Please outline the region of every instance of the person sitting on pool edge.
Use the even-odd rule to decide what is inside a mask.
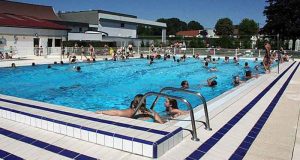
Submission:
[[[173,118],[177,117],[181,115],[187,114],[190,112],[181,110],[178,108],[178,104],[176,100],[175,99],[167,98],[164,104],[164,105],[166,108],[166,112]]]
[[[217,79],[217,76],[214,76],[207,79],[207,85],[210,87],[215,87],[217,85],[217,81],[214,79]]]
[[[187,80],[185,80],[181,82],[181,89],[188,89],[189,88],[189,84]]]
[[[148,110],[146,107],[146,98],[142,103],[142,104],[137,112],[137,115],[134,117],[133,116],[134,113],[136,108],[137,108],[139,103],[142,99],[143,98],[143,94],[137,94],[134,99],[131,103],[130,108],[123,110],[114,110],[100,111],[96,111],[97,114],[102,114],[112,116],[117,116],[131,118],[138,118],[142,118],[146,120],[145,118],[151,117],[152,118],[157,122],[162,124],[164,122],[161,118],[156,112],[152,110]]]

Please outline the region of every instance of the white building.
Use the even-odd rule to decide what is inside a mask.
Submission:
[[[213,28],[206,28],[203,30],[206,30],[207,34],[207,38],[220,38],[217,34],[216,36],[215,29]]]
[[[126,42],[131,41],[137,37],[137,26],[138,24],[158,27],[162,28],[162,42],[166,42],[166,27],[167,27],[165,23],[156,22],[137,18],[137,16],[130,15],[100,10],[91,10],[89,11],[69,12],[63,13],[59,13],[60,18],[65,21],[88,23],[91,30],[100,32],[102,35],[102,41],[122,41]],[[69,40],[77,40],[73,33],[69,33]],[[70,39],[71,37],[75,37],[75,39]]]
[[[23,3],[7,1],[0,1],[0,52],[11,52],[19,56],[28,55],[34,55],[34,46],[42,46],[43,50],[43,55],[50,54],[60,54],[61,42],[66,40],[68,28],[52,21],[59,20],[53,11],[52,7],[48,6],[35,5]]]
[[[133,45],[139,45],[139,40],[137,40],[137,25],[139,24],[158,27],[162,28],[162,42],[166,42],[166,24],[137,18],[136,16],[99,10],[84,11],[76,12],[59,13],[59,17],[51,6],[38,5],[4,0],[0,0],[0,52],[13,52],[13,54],[18,54],[18,56],[33,55],[36,50],[35,46],[42,48],[43,55],[50,54],[60,54],[62,41],[66,41],[70,40],[77,41],[90,41],[113,42],[117,42],[117,45],[126,45],[131,42],[136,43]]]

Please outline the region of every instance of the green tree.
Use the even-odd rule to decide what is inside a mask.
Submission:
[[[188,44],[188,47],[193,48],[204,48],[205,46],[203,40],[204,39],[196,38],[195,37],[191,39]]]
[[[187,25],[188,30],[202,30],[205,28],[198,22],[194,21],[190,21]]]
[[[264,14],[266,16],[267,20],[266,19],[266,24],[263,28],[263,32],[264,34],[275,35],[279,34],[281,40],[290,39],[292,39],[294,43],[292,44],[295,44],[296,39],[300,37],[300,1],[298,0],[267,0],[268,6],[265,7]],[[294,48],[296,46],[293,46],[293,50]]]
[[[171,18],[167,19],[161,18],[156,21],[159,22],[166,23],[167,25],[167,35],[175,35],[178,31],[187,30],[187,26],[186,22],[184,22],[177,18]]]
[[[153,30],[150,26],[142,25],[138,25],[137,28],[137,35],[142,36],[152,36],[153,34]]]
[[[208,36],[207,30],[202,30],[201,32],[200,30],[200,35],[204,36],[202,37],[205,38],[206,38],[207,34]]]
[[[217,35],[224,36],[229,36],[233,34],[233,25],[232,21],[228,18],[221,18],[223,19],[219,19],[216,24],[215,27],[215,31]]]
[[[239,35],[244,36],[248,36],[250,37],[257,34],[259,30],[258,22],[257,24],[254,20],[246,18],[242,20],[238,27],[239,29]]]

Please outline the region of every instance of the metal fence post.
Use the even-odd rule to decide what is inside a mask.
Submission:
[[[237,57],[237,49],[235,49],[235,57]]]
[[[214,47],[214,58],[216,54],[216,49]]]
[[[193,57],[195,54],[195,49],[193,47]]]

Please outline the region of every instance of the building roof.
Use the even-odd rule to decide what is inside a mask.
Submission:
[[[137,18],[137,16],[126,14],[115,12],[108,11],[102,10],[88,10],[84,11],[72,11],[62,12],[61,14],[73,13],[88,12],[95,12],[107,14],[119,16],[134,18]]]
[[[201,30],[191,30],[187,31],[180,31],[175,34],[178,36],[182,36],[191,37],[195,37],[199,35],[200,31]]]
[[[4,13],[0,13],[0,26],[5,27],[9,27],[28,28],[32,28],[47,29],[66,30],[68,30],[68,28],[62,25],[57,24],[53,22],[46,20],[44,20],[29,16],[17,15]]]
[[[67,12],[63,12],[59,13],[60,18],[64,20],[65,21],[73,21],[87,23],[94,25],[98,25],[99,24],[99,20],[107,20],[121,22],[137,24],[140,24],[165,28],[167,27],[166,23],[157,22],[148,20],[140,19],[139,19],[135,16],[124,14],[106,11],[100,10],[88,10],[86,11],[81,11]]]
[[[47,6],[41,5],[32,4],[17,2],[10,1],[4,0],[0,0],[0,13],[6,13],[18,15],[30,16],[35,17],[40,19],[51,20],[56,20],[56,21],[60,20],[58,16],[55,13],[52,7],[51,6]]]

